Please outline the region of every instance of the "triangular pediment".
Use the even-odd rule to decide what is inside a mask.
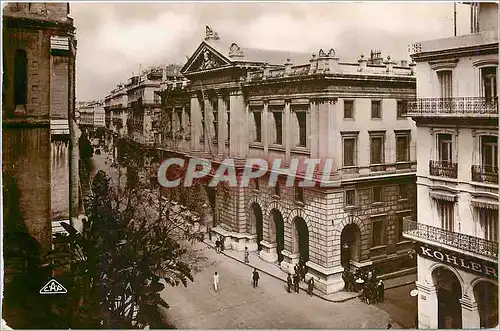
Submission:
[[[213,47],[203,41],[181,70],[181,74],[186,74],[219,68],[224,67],[231,66],[231,60],[222,54]]]

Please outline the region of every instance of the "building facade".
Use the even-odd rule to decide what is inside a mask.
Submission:
[[[79,126],[87,128],[95,129],[99,127],[105,128],[105,118],[104,101],[91,101],[89,102],[79,102],[77,107],[77,111],[79,115],[79,119],[78,122]]]
[[[471,5],[471,34],[449,38],[422,42],[414,44],[412,57],[417,63],[417,100],[409,103],[408,114],[416,122],[418,143],[417,154],[417,219],[405,221],[404,236],[416,242],[418,253],[418,328],[462,328],[466,329],[498,327],[498,278],[497,274],[498,246],[498,103],[497,95],[498,55],[498,3],[477,3]]]
[[[79,132],[74,118],[75,106],[75,67],[76,45],[73,21],[69,16],[69,3],[60,3],[8,3],[3,10],[3,101],[2,110],[3,144],[2,155],[4,236],[10,233],[27,233],[37,241],[42,252],[51,248],[52,233],[61,230],[59,222],[72,222],[79,228],[79,214],[83,211],[79,194],[78,162],[79,158],[78,147]]]
[[[328,170],[320,166],[314,169],[314,187],[286,186],[286,176],[279,176],[276,186],[267,187],[269,173],[245,187],[206,188],[214,216],[213,232],[225,238],[226,248],[241,251],[246,247],[259,253],[263,260],[279,264],[283,270],[291,271],[300,258],[307,261],[310,275],[317,277],[316,287],[325,294],[338,291],[345,287],[340,274],[346,268],[373,267],[383,274],[415,270],[409,253],[413,247],[402,235],[403,217],[413,215],[415,210],[416,128],[413,121],[405,117],[407,100],[414,98],[416,90],[413,66],[404,61],[397,63],[389,57],[384,60],[376,50],[368,57],[362,56],[355,62],[341,61],[333,49],[313,55],[245,48],[224,41],[207,26],[206,37],[181,70],[184,79],[170,84],[161,92],[165,123],[162,144],[164,149],[185,157],[209,160],[216,169],[226,157],[235,159],[237,176],[242,174],[245,159],[258,158],[272,162],[280,159],[282,168],[290,167],[295,161],[302,179],[306,172],[306,159],[333,160],[333,168]]]

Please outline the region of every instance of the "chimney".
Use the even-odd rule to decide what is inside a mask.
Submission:
[[[327,55],[327,69],[329,73],[333,73],[337,71],[338,69],[339,58],[337,57],[336,56],[335,50],[333,48],[331,49],[330,49],[328,54]]]
[[[316,72],[317,68],[317,61],[316,54],[313,53],[311,58],[310,61],[310,67],[309,74],[314,74]]]
[[[365,71],[366,69],[368,60],[364,58],[364,55],[362,54],[361,53],[360,58],[358,61],[359,65],[358,71],[361,72]],[[371,53],[371,58],[373,55],[373,50]]]
[[[263,78],[264,80],[268,78],[266,77],[269,77],[270,73],[270,66],[266,63],[263,70]]]
[[[291,73],[291,69],[293,64],[291,63],[291,59],[289,58],[287,58],[287,62],[285,64],[285,71],[284,75],[287,76],[289,76]]]

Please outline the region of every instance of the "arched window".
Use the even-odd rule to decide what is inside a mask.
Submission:
[[[16,50],[14,62],[14,97],[15,106],[20,105],[26,105],[27,97],[27,66],[28,64],[26,52],[23,50]]]

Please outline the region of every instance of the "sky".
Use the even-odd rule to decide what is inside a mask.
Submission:
[[[153,65],[184,64],[205,37],[205,26],[209,26],[223,39],[245,47],[317,53],[320,48],[326,50],[334,48],[341,61],[358,59],[360,54],[369,55],[371,49],[380,49],[384,58],[390,55],[393,60],[409,60],[408,45],[420,41],[453,36],[453,3],[449,2],[308,2],[186,2],[182,3],[162,2],[81,3],[72,2],[70,16],[74,18],[78,42],[77,59],[77,101],[84,101],[102,99],[121,82],[125,82],[134,72],[138,73],[140,67],[145,68]],[[467,34],[469,30],[469,6],[457,3],[457,35]]]

